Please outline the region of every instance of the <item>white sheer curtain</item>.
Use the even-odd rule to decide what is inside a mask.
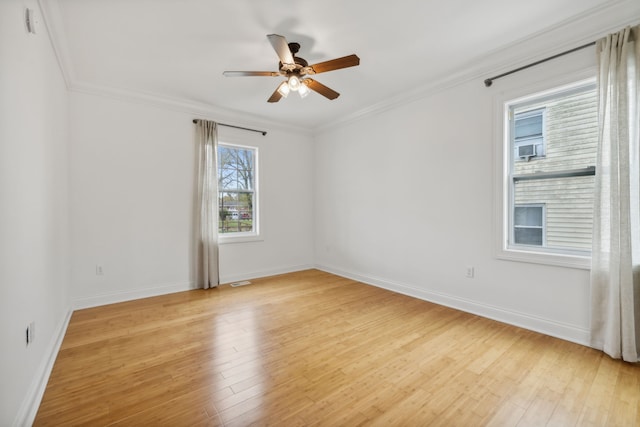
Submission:
[[[218,239],[218,191],[217,168],[217,123],[210,121],[196,120],[198,148],[198,169],[196,203],[195,220],[196,262],[195,271],[196,285],[204,289],[215,287],[219,284]]]
[[[640,103],[639,97],[640,65],[640,26],[628,27],[597,42],[599,101],[599,141],[596,180],[591,279],[591,344],[614,358],[619,358],[631,362],[639,362],[640,348],[640,162],[639,141]]]

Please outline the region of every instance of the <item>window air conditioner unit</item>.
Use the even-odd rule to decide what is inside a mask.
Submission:
[[[519,158],[529,160],[529,158],[537,156],[536,155],[536,145],[534,144],[530,144],[528,145],[522,145],[518,147],[518,154]]]

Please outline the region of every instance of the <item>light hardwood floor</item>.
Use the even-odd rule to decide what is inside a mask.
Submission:
[[[451,426],[640,426],[640,366],[615,361],[593,349],[401,295],[314,270],[254,280],[252,285],[185,292],[78,311],[73,314],[34,425],[215,426],[278,425],[285,426],[356,426],[360,425]]]

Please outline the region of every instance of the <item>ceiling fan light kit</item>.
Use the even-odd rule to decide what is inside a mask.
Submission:
[[[289,94],[292,91],[298,92],[301,98],[305,98],[310,92],[310,91],[305,82],[297,77],[296,75],[291,75],[288,80],[281,83],[276,91],[285,99]]]
[[[308,65],[306,60],[294,55],[300,50],[300,44],[294,42],[288,43],[284,37],[276,34],[272,34],[267,36],[272,46],[280,59],[278,72],[264,71],[226,71],[222,74],[228,77],[247,76],[268,76],[275,77],[280,76],[288,78],[279,85],[267,102],[278,102],[282,97],[286,98],[291,91],[297,92],[304,99],[312,90],[331,100],[336,99],[340,94],[307,76],[316,74],[359,65],[360,58],[354,54],[312,65]]]

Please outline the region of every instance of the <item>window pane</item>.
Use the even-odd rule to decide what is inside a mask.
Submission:
[[[219,226],[218,228],[220,233],[247,232],[251,232],[254,230],[253,226],[254,222],[253,197],[253,193],[248,193],[228,192],[219,192]]]
[[[516,115],[515,126],[515,138],[520,139],[525,138],[529,138],[537,136],[541,136],[543,131],[542,126],[542,114],[538,114],[533,116],[528,117],[520,118]]]
[[[546,172],[585,168],[595,165],[598,129],[597,122],[597,94],[595,88],[582,92],[567,94],[560,94],[557,98],[545,100],[537,105],[545,108],[545,136],[544,151],[545,157],[528,162],[520,160],[515,154],[510,165],[513,175],[541,172]],[[518,120],[518,113],[524,114],[532,108],[531,104],[520,106],[515,106],[513,110],[515,114],[515,129],[516,135],[512,136],[513,147],[522,144],[536,143],[538,150],[542,148],[540,140],[528,141],[519,141],[519,137],[529,134],[534,131],[536,126],[531,119]],[[542,116],[537,116],[540,120],[539,125],[542,126]],[[521,130],[518,122],[523,122]],[[517,153],[514,147],[512,152]]]
[[[249,150],[238,150],[237,153],[238,186],[238,188],[242,189],[249,190],[253,189],[253,152]]]
[[[229,167],[225,167],[220,170],[218,175],[219,177],[219,185],[220,189],[227,190],[227,189],[232,190],[237,190],[238,188],[237,175],[237,171],[233,168]]]
[[[254,158],[252,150],[240,149],[234,150],[227,147],[220,153],[219,160],[219,186],[224,189],[251,190],[254,188],[254,178],[253,174],[254,168]]]
[[[517,226],[533,226],[542,227],[543,223],[543,208],[539,206],[516,206],[514,210],[514,224]]]
[[[593,212],[593,192],[595,180],[595,176],[574,177],[519,181],[514,184],[514,201],[516,205],[531,204],[545,204],[545,221],[546,247],[551,248],[587,251],[591,249],[592,222]],[[515,206],[514,211],[514,227],[525,226],[542,225],[542,217],[539,223],[535,223],[532,210]],[[514,238],[516,244],[518,239]]]
[[[226,147],[219,145],[218,148],[218,170],[225,166],[223,165],[228,165],[233,163],[232,157],[234,152],[230,149]]]
[[[531,245],[542,246],[543,242],[543,230],[540,228],[516,228],[514,231],[514,235],[515,243],[518,244]]]

